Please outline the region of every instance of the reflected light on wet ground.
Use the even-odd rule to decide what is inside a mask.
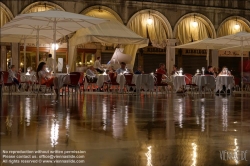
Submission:
[[[134,96],[133,95],[101,94],[97,95],[89,93],[78,97],[61,97],[59,103],[54,103],[50,96],[3,96],[1,104],[1,149],[8,150],[82,150],[86,151],[85,161],[85,165],[92,166],[162,166],[172,165],[191,166],[210,165],[216,166],[225,165],[244,165],[248,166],[250,163],[250,152],[246,156],[248,161],[242,161],[239,157],[232,160],[223,160],[220,156],[220,151],[227,151],[235,153],[247,150],[250,151],[250,96],[220,96],[204,96],[194,95],[178,96],[177,94],[152,96],[148,95]]]

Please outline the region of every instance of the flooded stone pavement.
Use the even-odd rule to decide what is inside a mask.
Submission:
[[[69,98],[61,97],[58,103],[54,102],[50,96],[10,96],[4,95],[1,104],[1,165],[61,165],[112,166],[198,166],[250,165],[250,95],[218,96],[213,96],[189,95],[183,96],[174,94],[170,95],[145,95],[139,96],[116,94],[100,94],[90,93],[78,97],[78,98],[70,96]],[[56,163],[55,154],[69,152],[71,156],[78,155],[79,151],[84,158],[80,158],[85,162],[80,164],[64,163]],[[29,151],[36,153],[33,160],[40,159],[34,164],[20,163],[20,158],[25,158],[25,155],[29,155]],[[22,156],[15,154],[14,159],[9,156],[14,151],[26,151]],[[54,161],[50,164],[39,163],[45,160]],[[46,158],[46,155],[55,155],[51,158]],[[15,163],[13,159],[19,160],[19,163]]]

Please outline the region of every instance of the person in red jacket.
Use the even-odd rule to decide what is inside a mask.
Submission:
[[[156,71],[156,73],[162,74],[162,82],[168,83],[169,87],[168,86],[169,90],[173,90],[173,84],[170,78],[168,78],[166,73],[167,73],[166,69],[165,64],[161,63],[160,62],[159,67]]]
[[[160,62],[159,67],[156,72],[157,73],[161,74],[166,75],[166,71],[165,64],[161,63]]]

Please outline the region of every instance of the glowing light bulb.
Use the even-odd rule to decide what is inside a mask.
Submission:
[[[237,31],[240,27],[240,25],[239,24],[235,24],[234,27]]]
[[[147,24],[151,25],[153,22],[152,18],[148,18],[147,20]]]
[[[194,22],[193,20],[192,25],[195,29],[198,25],[199,24],[195,21]]]
[[[51,50],[57,50],[59,48],[58,44],[52,44],[51,48],[53,49]]]

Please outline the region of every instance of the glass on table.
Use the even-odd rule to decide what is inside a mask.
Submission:
[[[180,68],[179,73],[180,71],[179,75],[182,76],[183,72],[183,68]]]
[[[205,71],[205,67],[202,67],[202,75],[204,75]]]
[[[66,65],[67,73],[68,75],[69,71],[69,65]]]

